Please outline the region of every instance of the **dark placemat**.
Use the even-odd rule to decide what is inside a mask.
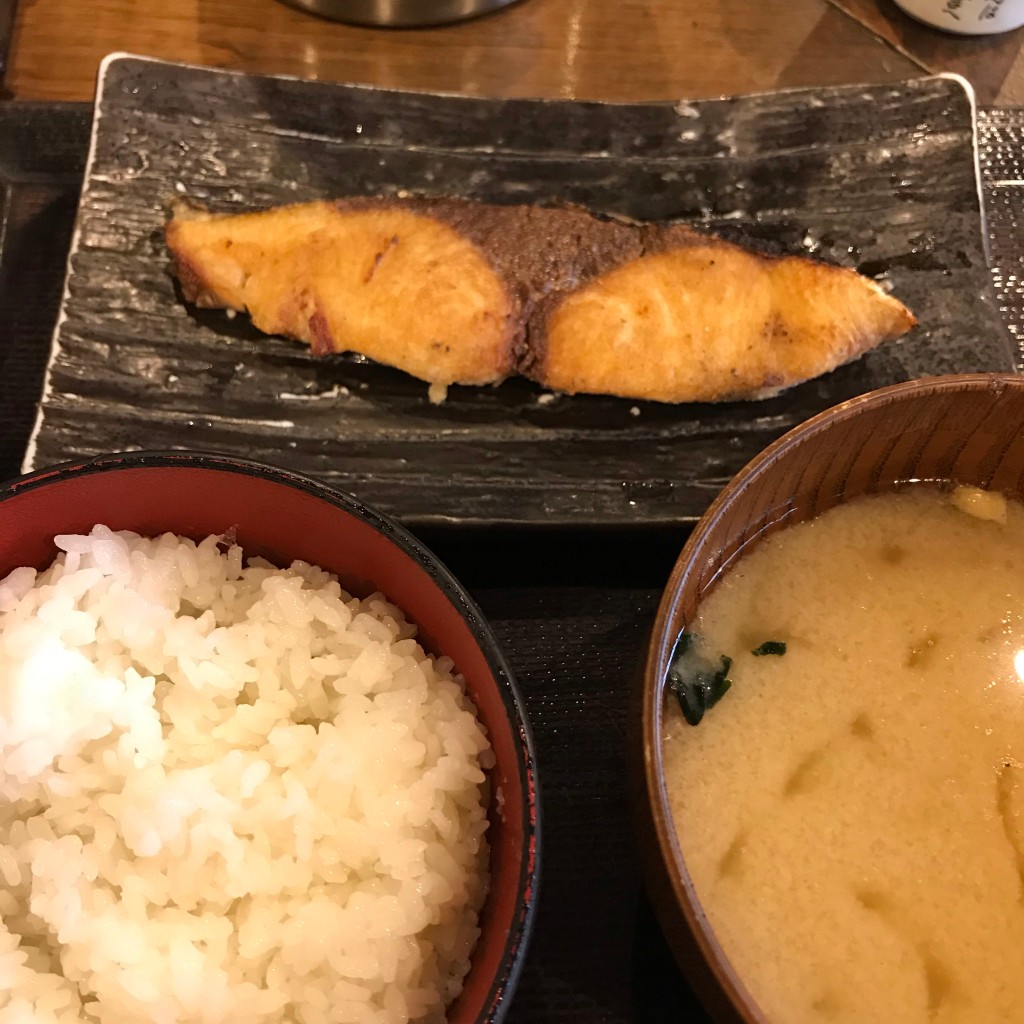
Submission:
[[[6,102],[0,105],[0,335],[0,480],[18,474],[36,411],[63,283],[63,268],[70,239],[85,162],[91,113],[90,106]]]
[[[438,96],[257,76],[122,57],[106,61],[100,77],[94,147],[73,248],[68,291],[31,464],[40,465],[127,447],[210,449],[251,455],[353,490],[414,526],[429,522],[587,526],[669,524],[698,516],[727,478],[780,433],[833,403],[883,385],[928,374],[1013,369],[1013,351],[994,306],[983,252],[971,98],[960,81],[933,77],[891,86],[821,88],[692,103],[608,104]],[[850,365],[766,402],[671,406],[594,396],[551,396],[521,378],[494,388],[452,388],[442,406],[425,401],[425,385],[387,367],[347,358],[318,359],[297,343],[258,336],[245,318],[191,310],[179,301],[161,232],[169,202],[182,196],[225,211],[346,194],[394,194],[404,192],[510,201],[574,201],[601,212],[665,221],[678,218],[795,252],[815,254],[877,276],[920,314],[921,327]]]
[[[978,112],[978,148],[989,249],[989,261],[1000,312],[1016,345],[1018,368],[1024,367],[1024,111],[1020,108],[999,109],[987,108]]]
[[[533,723],[542,788],[544,844],[538,914],[525,968],[508,1020],[517,1022],[703,1022],[708,1020],[676,969],[647,904],[635,854],[627,781],[627,723],[631,690],[659,594],[650,590],[577,588],[482,590],[476,594],[509,655]]]
[[[686,531],[681,527],[659,533],[585,532],[422,530],[429,543],[468,585],[495,628],[519,680],[534,729],[543,788],[546,842],[538,918],[524,973],[508,1018],[511,1024],[616,1024],[707,1023],[670,957],[646,901],[632,844],[625,732],[633,679],[661,588]],[[0,105],[0,175],[4,189],[4,231],[0,253],[0,478],[16,473],[41,380],[42,362],[55,318],[79,178],[88,139],[88,111],[84,107]],[[995,281],[1004,318],[1019,341],[1024,321],[1024,234],[1015,227],[1024,214],[1021,164],[1024,111],[983,112],[978,125]]]

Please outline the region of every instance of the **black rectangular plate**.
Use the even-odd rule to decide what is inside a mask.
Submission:
[[[893,86],[814,89],[695,103],[626,105],[435,96],[233,73],[120,56],[105,61],[65,295],[28,468],[112,450],[179,447],[241,454],[303,471],[349,490],[414,525],[437,523],[615,527],[692,521],[739,467],[785,430],[836,402],[899,380],[941,373],[1015,369],[1013,348],[994,304],[984,250],[975,152],[973,99],[960,79],[938,77]],[[884,278],[922,320],[918,330],[849,366],[765,402],[670,406],[594,396],[548,398],[530,382],[513,379],[496,388],[454,388],[440,407],[428,403],[424,384],[388,368],[350,357],[313,358],[303,346],[258,335],[244,319],[186,308],[170,275],[161,229],[170,204],[181,196],[225,211],[346,194],[400,193],[463,195],[495,202],[561,200],[646,219],[680,219],[790,251],[812,253]]]

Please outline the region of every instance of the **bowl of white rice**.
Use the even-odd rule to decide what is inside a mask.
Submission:
[[[498,1022],[504,1017],[524,958],[536,902],[539,861],[539,805],[531,735],[519,691],[497,642],[474,602],[440,562],[405,529],[352,497],[295,474],[231,457],[174,452],[113,455],[39,471],[0,487],[0,1024],[403,1024],[407,1022]]]

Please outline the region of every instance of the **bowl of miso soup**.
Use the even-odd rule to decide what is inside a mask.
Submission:
[[[749,1024],[1009,1024],[1024,1019],[1024,449],[1024,379],[1000,374],[930,378],[873,392],[810,419],[765,450],[727,486],[695,528],[675,566],[661,602],[647,654],[642,695],[644,850],[653,904],[684,972],[716,1021]]]

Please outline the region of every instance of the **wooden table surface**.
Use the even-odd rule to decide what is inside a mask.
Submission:
[[[938,70],[962,72],[974,85],[981,103],[1007,105],[1024,104],[1024,29],[993,37],[966,39],[919,26],[886,0],[788,0],[784,3],[726,0],[526,0],[489,16],[444,28],[407,30],[367,29],[330,22],[293,9],[276,0],[91,0],[19,0],[5,85],[9,95],[22,100],[91,100],[99,61],[109,52],[122,51],[222,67],[403,88],[450,91],[478,95],[562,97],[616,101],[706,97],[792,86],[891,81]]]

